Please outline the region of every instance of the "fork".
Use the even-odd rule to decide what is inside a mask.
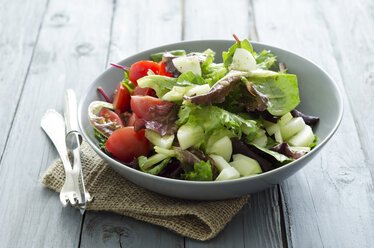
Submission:
[[[66,178],[63,186],[60,192],[60,200],[64,208],[70,202],[71,205],[76,206],[80,202],[81,198],[80,191],[77,191],[77,183],[75,179],[79,173],[78,168],[72,168],[68,155],[65,140],[65,123],[64,119],[61,114],[54,110],[47,110],[41,121],[41,126],[53,143],[57,150],[59,154],[63,164],[65,171]]]

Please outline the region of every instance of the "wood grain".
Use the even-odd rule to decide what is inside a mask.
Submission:
[[[273,188],[252,195],[248,203],[244,208],[244,219],[243,234],[245,247],[257,248],[274,247],[285,247],[283,240],[282,216],[281,201],[278,191],[278,186],[274,186]]]
[[[44,0],[31,1],[31,0],[22,1],[18,0],[12,1],[1,0],[0,3],[0,57],[0,111],[2,132],[0,134],[0,162],[2,157],[5,146],[8,141],[10,129],[13,123],[15,114],[24,84],[29,71],[29,66],[33,56],[35,44],[39,38],[40,26],[44,16],[48,1]]]
[[[370,173],[370,166],[365,159],[364,152],[359,139],[362,135],[357,130],[353,118],[352,107],[347,99],[347,93],[356,90],[352,88],[346,92],[342,82],[345,69],[340,70],[341,57],[335,52],[337,39],[331,39],[331,32],[336,28],[327,28],[325,21],[339,17],[338,11],[331,13],[332,5],[328,8],[310,1],[291,1],[287,3],[278,1],[255,1],[256,21],[260,40],[292,50],[315,61],[330,73],[337,82],[344,96],[345,112],[344,118],[338,132],[317,157],[303,170],[284,182],[281,186],[282,196],[286,202],[283,206],[288,234],[288,247],[370,247],[374,241],[374,214],[372,210],[373,202],[373,183]],[[361,77],[357,84],[365,84]],[[347,8],[347,13],[351,11],[343,4],[340,8]],[[321,12],[322,7],[327,12]],[[368,90],[367,94],[372,94]]]
[[[135,247],[183,247],[183,238],[163,228],[149,224],[127,217],[107,212],[88,212],[85,219],[82,234],[81,247]]]
[[[185,0],[184,13],[184,39],[187,40],[212,39],[232,39],[232,34],[236,34],[239,38],[247,38],[256,39],[255,28],[253,21],[253,15],[250,2],[246,0],[238,0],[233,4],[229,4],[224,0],[215,1],[211,0],[206,1],[192,0]]]
[[[374,46],[374,1],[341,1],[340,5],[336,5],[331,1],[318,1],[318,7],[329,34],[332,45],[333,53],[337,59],[337,63],[341,73],[342,81],[345,87],[355,124],[362,149],[364,153],[365,162],[369,165],[372,179],[374,180],[374,157],[370,155],[374,149],[374,128],[372,123],[374,123],[374,115],[368,113],[372,113],[374,108]]]
[[[94,7],[89,8],[91,1],[64,1],[52,0],[48,6],[46,14],[43,20],[39,36],[26,80],[23,92],[0,166],[0,195],[1,199],[0,210],[1,229],[0,233],[1,247],[78,247],[82,216],[78,211],[70,207],[63,209],[56,193],[45,189],[40,182],[42,174],[53,160],[57,158],[57,154],[53,146],[40,127],[40,119],[47,109],[54,108],[62,113],[64,89],[70,87],[80,92],[103,69],[109,40],[110,15],[105,14],[111,12],[111,4],[104,0],[96,2]],[[17,23],[15,19],[13,30],[17,30]],[[28,9],[24,9],[24,15],[28,15]]]
[[[181,9],[181,1],[172,1],[168,0],[158,1],[139,1],[129,0],[127,1],[116,1],[113,10],[111,38],[108,57],[106,65],[111,62],[116,62],[142,50],[150,48],[167,43],[177,42],[181,39],[181,26],[182,21],[180,12],[176,11]],[[99,213],[87,212],[84,220],[83,229],[81,236],[81,247],[183,247],[183,237],[169,231],[169,230],[143,222],[137,221],[131,218],[109,213]],[[141,17],[138,13],[142,13]]]

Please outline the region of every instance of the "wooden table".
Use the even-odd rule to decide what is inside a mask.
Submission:
[[[349,0],[336,1],[248,0],[217,1],[179,0],[144,1],[126,0],[70,1],[50,0],[0,0],[0,114],[1,118],[0,147],[0,247],[374,247],[374,241],[374,123],[374,2],[370,0],[355,1]],[[316,62],[332,75],[343,93],[345,112],[343,121],[337,133],[323,150],[307,167],[276,187],[253,195],[244,208],[215,239],[204,243],[184,238],[165,229],[111,213],[88,212],[83,216],[72,208],[62,208],[57,194],[43,187],[39,180],[46,169],[58,154],[40,127],[40,119],[47,109],[54,108],[62,113],[64,89],[73,88],[80,94],[94,79],[108,67],[109,62],[116,62],[139,51],[167,43],[198,39],[231,39],[231,33],[291,50]]]

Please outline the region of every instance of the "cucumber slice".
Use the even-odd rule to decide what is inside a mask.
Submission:
[[[280,118],[277,122],[277,124],[281,127],[285,125],[293,119],[293,117],[289,111],[288,113],[287,113]]]
[[[243,48],[237,48],[235,51],[230,69],[242,71],[251,71],[257,69],[256,62],[256,61],[251,53],[247,50]]]
[[[214,130],[212,134],[210,135],[208,140],[207,141],[207,148],[212,147],[214,143],[215,143],[222,138],[226,136],[229,136],[227,137],[232,138],[233,136],[233,134],[228,130],[224,128],[220,129],[218,129]]]
[[[228,180],[235,179],[240,177],[240,173],[234,168],[230,166],[229,168],[226,168],[222,170],[215,180],[218,181]]]
[[[248,158],[248,157],[242,154],[234,154],[233,156],[232,154],[233,160],[233,161],[242,160]]]
[[[310,145],[314,140],[314,134],[310,126],[306,125],[305,126],[303,130],[302,130],[294,136],[289,139],[288,142],[291,146],[298,147],[306,147]]]
[[[215,166],[220,172],[226,168],[230,168],[231,167],[229,163],[227,163],[225,159],[222,157],[218,155],[210,155],[210,157],[214,160]]]
[[[207,147],[207,153],[210,154],[214,154],[222,156],[227,162],[231,160],[230,159],[232,154],[232,143],[229,137],[228,136],[224,136],[224,137],[220,139],[211,146],[209,147]]]
[[[204,135],[204,130],[199,126],[194,126],[187,124],[185,124],[180,127],[177,132],[177,138],[181,148],[186,149],[198,143],[203,139]]]
[[[305,125],[306,125],[304,121],[301,117],[296,117],[298,118],[294,118],[286,124],[280,128],[281,134],[283,139],[286,140],[294,135],[304,129]]]
[[[264,121],[264,125],[267,132],[270,136],[276,133],[276,132],[280,130],[279,126],[275,123],[270,122],[266,121]]]
[[[228,163],[233,167],[239,172],[241,177],[253,175],[257,174],[262,173],[262,170],[258,162],[255,160],[248,157],[244,158],[246,159],[241,159]]]
[[[145,132],[145,136],[150,142],[156,146],[167,149],[171,147],[174,140],[174,135],[166,135],[162,137],[161,137],[159,133],[156,132],[149,129],[146,129]]]
[[[186,72],[191,71],[201,76],[201,72],[200,61],[198,57],[196,56],[182,56],[184,57],[179,57],[172,60],[173,63],[177,70],[182,73]]]
[[[202,85],[193,87],[186,92],[185,94],[186,96],[201,95],[208,93],[210,91],[210,87],[209,84],[206,84]]]
[[[265,135],[263,135],[253,140],[252,143],[253,143],[259,146],[264,147],[266,146],[267,142],[267,136]]]
[[[283,143],[283,139],[280,131],[279,128],[274,134],[276,142],[281,143]]]
[[[246,161],[246,163],[250,164],[252,167],[256,167],[258,165],[259,167],[259,163],[256,160],[242,154],[234,154],[233,157],[233,162],[240,161]],[[260,171],[256,173],[261,173],[262,171],[261,167],[260,167],[255,171]],[[231,166],[231,163],[230,164]]]

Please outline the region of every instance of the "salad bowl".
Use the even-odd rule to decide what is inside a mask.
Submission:
[[[201,200],[217,200],[233,198],[263,190],[281,182],[295,173],[306,165],[324,146],[336,131],[342,119],[343,111],[342,95],[333,79],[320,67],[309,60],[289,51],[257,42],[251,42],[255,51],[269,50],[277,56],[278,61],[286,63],[289,72],[297,75],[301,102],[297,108],[302,112],[320,117],[320,122],[315,126],[313,131],[318,137],[318,144],[312,151],[300,158],[276,169],[253,176],[224,181],[213,181],[209,182],[178,180],[152,175],[129,167],[112,158],[100,150],[97,145],[98,141],[94,137],[93,130],[88,117],[87,110],[92,101],[103,100],[96,89],[101,86],[104,91],[111,92],[123,78],[123,72],[115,68],[109,68],[98,77],[83,93],[80,100],[78,118],[82,134],[93,150],[115,170],[124,177],[134,183],[149,190],[168,196],[186,199]],[[233,40],[200,40],[198,41],[186,41],[162,46],[138,53],[119,62],[120,65],[129,66],[140,60],[148,60],[150,54],[158,52],[183,49],[188,52],[197,51],[203,51],[209,48],[220,54],[233,44]]]

